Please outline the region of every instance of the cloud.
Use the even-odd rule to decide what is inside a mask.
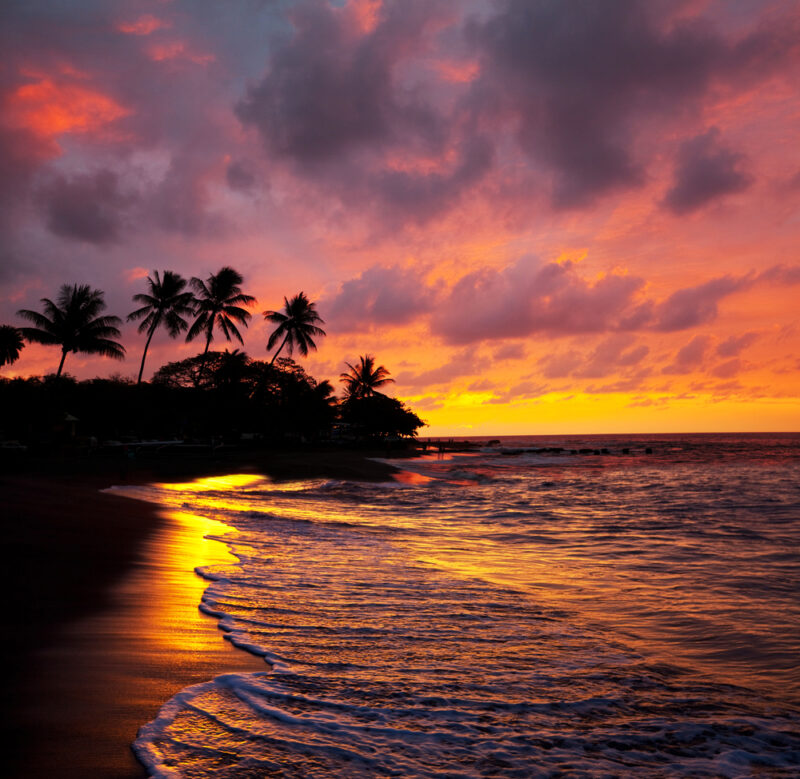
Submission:
[[[228,166],[226,170],[226,180],[230,188],[235,191],[246,192],[252,190],[256,183],[256,177],[246,165],[240,161],[233,161]]]
[[[670,364],[663,368],[662,372],[666,374],[687,374],[692,372],[701,368],[704,362],[707,350],[710,344],[711,338],[707,335],[697,335],[678,351]]]
[[[540,332],[557,335],[597,332],[625,328],[638,317],[637,297],[645,282],[641,278],[612,272],[590,282],[579,275],[573,263],[542,263],[528,255],[503,270],[485,269],[468,274],[455,283],[439,304],[431,319],[432,330],[450,343],[468,343],[486,339],[517,338]]]
[[[719,143],[720,132],[716,127],[683,143],[678,152],[673,184],[667,193],[663,202],[674,214],[681,215],[695,211],[724,196],[743,191],[751,185],[752,177],[741,169],[743,155],[736,153]]]
[[[737,358],[733,358],[717,365],[711,372],[713,376],[720,378],[730,378],[738,374],[742,368],[741,360]]]
[[[118,176],[110,170],[100,170],[91,174],[79,174],[69,179],[61,175],[56,176],[39,190],[37,198],[43,209],[48,229],[61,237],[93,244],[104,245],[119,241],[124,221],[125,210],[136,198],[121,191]]]
[[[736,357],[745,349],[754,343],[758,338],[760,334],[753,332],[748,332],[743,334],[731,336],[717,345],[716,352],[720,357]]]
[[[487,402],[490,404],[502,404],[521,401],[542,396],[552,391],[552,387],[546,384],[527,380],[512,385],[508,390],[495,395]]]
[[[640,363],[649,354],[649,347],[642,344],[635,346],[635,336],[625,333],[617,333],[609,336],[603,340],[589,353],[585,354],[573,349],[562,353],[547,356],[540,361],[544,375],[548,378],[564,378],[570,376],[581,378],[601,378],[616,373],[622,369],[630,368]]]
[[[734,84],[742,78],[758,78],[779,67],[796,44],[787,32],[786,20],[759,25],[739,39],[728,39],[702,18],[673,19],[668,5],[619,0],[598,3],[591,0],[508,0],[499,4],[499,13],[471,24],[468,33],[483,53],[481,75],[473,90],[477,113],[486,110],[514,122],[518,144],[534,163],[552,176],[552,200],[555,208],[583,208],[609,192],[636,187],[644,182],[645,159],[637,141],[642,128],[654,118],[670,118],[697,104],[716,80]],[[734,170],[724,177],[725,165],[734,162],[723,154],[706,149],[707,168],[717,177],[707,197],[742,183]],[[674,197],[676,205],[703,198],[699,183],[692,178]]]
[[[442,4],[404,0],[382,4],[374,27],[366,32],[353,4],[340,8],[327,3],[302,2],[289,14],[295,35],[272,53],[267,73],[259,83],[251,87],[235,109],[240,120],[257,128],[270,155],[290,159],[302,165],[312,166],[338,160],[360,149],[381,147],[404,137],[409,144],[419,140],[427,144],[440,142],[442,129],[434,113],[409,90],[396,88],[395,69],[424,47],[426,29],[440,16]]]
[[[640,363],[649,353],[649,347],[643,344],[635,345],[635,336],[621,333],[612,335],[604,339],[592,352],[580,368],[574,372],[575,376],[583,378],[595,378],[604,377],[616,372],[621,369],[633,367]]]
[[[779,264],[769,268],[757,275],[756,281],[762,282],[774,283],[784,285],[792,285],[800,283],[800,265],[788,266],[784,264]]]
[[[363,3],[350,3],[340,8],[328,3],[301,2],[290,14],[294,35],[273,48],[265,77],[249,88],[234,110],[243,124],[256,129],[271,161],[289,163],[294,175],[324,185],[324,192],[352,212],[364,208],[380,211],[381,220],[394,226],[407,220],[421,224],[448,210],[490,173],[494,162],[494,144],[480,130],[460,116],[458,110],[440,87],[447,79],[425,62],[437,31],[457,19],[453,4],[446,1],[390,0],[374,7],[369,25],[364,25]]]
[[[578,351],[572,350],[568,351],[546,356],[540,360],[543,375],[547,378],[564,378],[571,375],[583,362],[583,357]]]
[[[741,277],[735,277],[728,275],[691,287],[678,290],[657,306],[654,313],[655,320],[654,325],[655,329],[667,332],[685,329],[707,323],[715,319],[718,313],[718,304],[726,296],[751,286],[753,282],[753,274]]]
[[[418,268],[385,267],[376,265],[364,271],[355,278],[342,283],[337,293],[330,299],[320,301],[320,307],[329,323],[339,332],[348,332],[375,326],[401,325],[430,310],[437,292],[436,288],[426,285]]]
[[[493,361],[512,360],[520,360],[526,357],[526,350],[524,344],[520,343],[510,343],[508,344],[504,344],[493,351],[492,355]]]
[[[407,372],[399,374],[396,380],[401,386],[424,387],[449,383],[453,379],[463,376],[481,373],[486,368],[486,361],[482,359],[472,349],[464,349],[452,356],[447,362],[436,368],[415,374]]]

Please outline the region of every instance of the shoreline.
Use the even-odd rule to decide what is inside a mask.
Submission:
[[[217,619],[199,612],[200,597],[208,583],[194,572],[195,567],[213,562],[236,562],[221,542],[202,540],[206,531],[190,518],[138,500],[100,490],[116,485],[189,480],[212,475],[254,472],[280,481],[323,477],[386,482],[397,472],[392,466],[367,459],[382,452],[260,452],[258,457],[206,457],[180,461],[152,460],[130,463],[85,461],[28,463],[0,476],[0,495],[6,514],[5,532],[13,554],[8,571],[12,586],[7,603],[13,626],[5,645],[13,677],[6,687],[7,707],[16,714],[7,731],[12,745],[9,777],[38,775],[140,777],[147,775],[130,748],[139,728],[154,717],[162,704],[182,688],[233,671],[268,671],[265,661],[231,645],[217,626]],[[164,635],[177,638],[165,648]]]

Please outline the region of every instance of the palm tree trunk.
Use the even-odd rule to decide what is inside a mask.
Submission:
[[[68,352],[67,348],[62,348],[62,355],[60,363],[57,371],[56,378],[59,378],[61,375],[66,356]]]
[[[199,387],[200,382],[203,376],[205,368],[207,356],[212,338],[213,330],[209,329],[205,347],[203,354],[203,358],[195,381],[195,387]]]
[[[287,333],[282,342],[278,350],[276,351],[271,360],[270,365],[271,366],[274,364],[275,360],[283,348],[287,341],[289,337],[289,333]]]
[[[137,386],[141,384],[145,361],[149,345],[151,341],[155,328],[154,324],[150,329],[144,348],[143,355],[137,381]]]

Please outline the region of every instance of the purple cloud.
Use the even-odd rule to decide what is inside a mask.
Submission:
[[[664,203],[674,214],[681,215],[695,211],[724,196],[743,191],[751,185],[753,178],[741,170],[743,155],[736,153],[719,143],[720,132],[716,127],[711,129],[682,144],[678,152],[673,184],[665,196]]]
[[[709,335],[698,335],[693,338],[683,347],[677,352],[671,364],[663,368],[662,372],[666,374],[686,374],[701,368],[704,362],[707,350],[711,340]]]
[[[607,192],[634,187],[644,182],[644,162],[636,142],[642,120],[681,112],[704,95],[715,79],[734,82],[746,75],[756,77],[778,66],[795,44],[778,25],[764,25],[736,41],[728,41],[707,22],[698,18],[672,19],[670,5],[617,0],[598,3],[591,0],[505,0],[496,15],[470,26],[471,37],[484,53],[482,77],[474,93],[475,101],[486,101],[486,94],[494,94],[489,111],[514,118],[518,143],[536,164],[548,170],[553,178],[552,198],[556,208],[582,208]],[[724,155],[712,171],[720,178]],[[715,186],[734,186],[729,178]]]
[[[742,277],[724,276],[693,287],[678,290],[657,306],[654,313],[654,329],[667,332],[685,329],[713,321],[718,313],[718,304],[724,297],[752,285],[754,276],[750,275]]]
[[[342,332],[347,332],[378,325],[401,325],[430,310],[436,295],[436,289],[425,284],[418,269],[393,267],[373,266],[355,278],[344,282],[333,298],[321,301],[320,306],[331,326]]]
[[[758,333],[752,332],[748,332],[743,334],[735,336],[731,336],[717,345],[716,352],[719,356],[729,358],[738,356],[741,352],[756,341],[759,337]]]
[[[541,263],[527,255],[503,270],[486,269],[468,274],[457,281],[437,307],[432,317],[432,330],[450,343],[466,343],[486,339],[515,338],[543,332],[553,335],[562,335],[619,329],[624,318],[631,315],[636,308],[636,298],[645,282],[639,277],[611,273],[592,283],[579,276],[573,263]]]
[[[121,192],[118,175],[109,170],[100,170],[91,174],[79,174],[69,179],[60,175],[55,177],[38,191],[37,198],[43,208],[47,225],[52,232],[61,237],[101,245],[119,242],[126,209],[136,200],[135,196]]]

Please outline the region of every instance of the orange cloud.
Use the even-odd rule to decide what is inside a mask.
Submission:
[[[347,9],[352,16],[356,27],[360,33],[365,35],[373,31],[378,23],[378,19],[382,4],[381,0],[353,0],[348,4]]]
[[[150,34],[159,29],[167,28],[171,26],[169,23],[150,14],[144,14],[137,19],[132,21],[125,21],[117,23],[116,28],[117,30],[126,34],[145,36]]]
[[[133,267],[124,271],[124,277],[126,281],[130,283],[139,279],[146,278],[150,272],[146,268],[140,267]]]
[[[147,51],[148,56],[154,61],[161,62],[179,59],[185,59],[197,64],[206,64],[215,61],[215,55],[196,52],[191,50],[185,41],[176,40],[170,42],[154,44],[149,47]]]
[[[433,64],[440,76],[446,81],[453,83],[467,83],[473,81],[478,75],[480,71],[480,67],[478,63],[474,61],[463,62],[443,60],[439,60]]]
[[[97,91],[81,85],[60,83],[48,78],[41,78],[38,82],[23,85],[15,90],[7,100],[8,114],[16,125],[25,127],[45,137],[51,137],[65,133],[82,133],[91,132],[131,113],[111,98]]]

